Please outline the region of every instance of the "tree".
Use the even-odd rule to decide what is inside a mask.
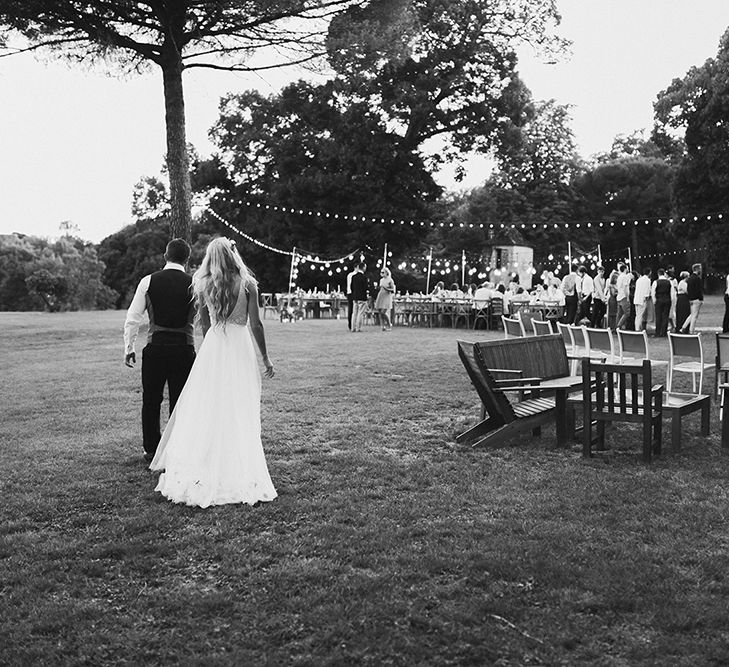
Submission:
[[[491,151],[513,127],[521,125],[524,106],[528,93],[516,74],[517,58],[513,50],[518,43],[529,43],[553,57],[566,43],[550,34],[551,29],[561,21],[553,0],[375,0],[366,7],[354,6],[335,18],[329,31],[328,58],[337,75],[336,81],[343,94],[366,101],[380,114],[386,126],[399,136],[398,145],[404,159],[427,143],[439,138],[442,148],[431,153],[432,166],[470,150]]]
[[[674,184],[674,196],[677,210],[687,221],[680,224],[681,235],[697,241],[711,250],[701,258],[712,269],[723,272],[729,270],[729,237],[725,229],[726,221],[718,219],[716,213],[726,213],[729,208],[729,76],[729,29],[721,38],[717,56],[707,60],[701,67],[692,67],[684,77],[675,79],[668,88],[660,93],[654,105],[655,120],[654,137],[658,142],[669,143],[682,135],[686,147],[677,168]],[[707,221],[706,214],[714,214],[711,221]],[[700,217],[699,221],[693,221],[694,216]]]
[[[189,162],[186,147],[183,71],[192,67],[242,71],[267,69],[276,65],[250,65],[245,62],[257,50],[270,46],[288,50],[289,60],[278,65],[307,62],[322,53],[321,41],[328,18],[353,4],[361,4],[362,0],[251,0],[247,2],[203,0],[149,0],[142,2],[127,0],[5,0],[0,7],[0,47],[5,46],[1,55],[30,51],[46,51],[62,54],[72,62],[93,62],[102,60],[128,71],[139,71],[156,65],[162,72],[166,119],[167,161],[170,177],[171,231],[173,236],[190,238],[191,216]],[[29,43],[20,48],[9,48],[14,33],[21,33]]]
[[[36,270],[26,278],[25,282],[30,292],[38,294],[42,299],[51,313],[59,310],[68,293],[68,283],[65,277],[59,273],[52,273],[48,269],[42,268]]]
[[[293,247],[329,258],[344,256],[358,248],[365,251],[369,245],[379,254],[385,242],[394,254],[418,241],[414,226],[389,224],[391,219],[422,219],[441,192],[418,154],[412,153],[403,162],[397,136],[387,130],[377,112],[364,102],[341,98],[332,82],[317,86],[301,81],[285,87],[280,94],[264,97],[255,91],[226,97],[221,103],[221,117],[210,132],[219,149],[215,166],[201,164],[208,177],[194,179],[225,194],[214,201],[215,210],[257,239],[278,248],[288,250]],[[266,284],[284,287],[287,283],[291,259],[245,243],[245,254]],[[261,209],[230,206],[229,199],[260,203]],[[265,206],[271,201],[288,210],[284,213]],[[307,214],[288,212],[292,208]],[[311,216],[309,210],[321,214]]]

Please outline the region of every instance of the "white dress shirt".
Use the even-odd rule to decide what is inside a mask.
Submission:
[[[149,287],[151,279],[151,274],[142,278],[137,288],[127,313],[124,325],[124,334],[125,354],[130,354],[135,352],[135,344],[140,326],[144,317],[147,308],[146,297]],[[173,269],[185,272],[184,266],[171,262],[167,262],[164,269]]]

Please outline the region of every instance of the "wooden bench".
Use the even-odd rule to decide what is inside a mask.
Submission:
[[[526,431],[533,430],[555,418],[555,398],[536,397],[509,399],[503,388],[529,385],[529,389],[535,389],[531,379],[514,379],[497,381],[484,362],[477,343],[458,341],[458,354],[482,402],[481,421],[475,426],[456,437],[458,443],[469,442],[475,447],[496,440],[503,440]]]

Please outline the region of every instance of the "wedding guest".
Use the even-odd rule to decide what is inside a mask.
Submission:
[[[590,323],[592,328],[602,327],[603,323],[603,319],[607,311],[607,284],[604,275],[604,267],[600,266],[597,269],[597,274],[593,281],[591,319]]]
[[[629,328],[632,322],[631,317],[631,310],[630,287],[633,277],[632,273],[628,271],[627,265],[622,262],[618,264],[618,270],[619,274],[616,283],[616,298],[618,307],[616,328],[624,330]]]
[[[381,277],[379,285],[379,291],[376,298],[374,307],[379,314],[382,332],[391,330],[391,326],[390,313],[392,309],[393,296],[396,288],[389,269],[384,267],[380,273]]]
[[[368,281],[365,274],[366,268],[366,263],[359,263],[355,269],[355,273],[352,277],[351,282],[351,287],[353,298],[353,305],[352,332],[361,332],[367,307],[369,295]]]
[[[725,312],[723,317],[722,330],[723,333],[729,333],[729,273],[725,278],[724,300],[725,308]]]
[[[657,271],[657,279],[653,283],[651,289],[651,294],[655,310],[655,337],[666,337],[667,335],[669,313],[670,315],[672,286],[664,269],[660,267]]]
[[[275,369],[268,356],[264,331],[259,311],[257,281],[239,255],[234,242],[224,238],[214,238],[208,245],[201,266],[194,274],[192,285],[197,302],[203,342],[192,370],[164,432],[150,469],[161,473],[155,490],[173,502],[201,507],[238,503],[253,505],[258,502],[275,500],[277,494],[269,474],[261,439],[261,377],[253,341],[258,346],[268,379],[274,377]]]
[[[485,282],[474,291],[473,298],[475,308],[483,308],[491,300],[493,283]]]
[[[572,266],[570,271],[563,277],[561,285],[561,289],[565,296],[565,322],[568,324],[573,324],[577,314],[578,303],[577,280],[577,266]]]
[[[616,330],[618,309],[617,294],[617,280],[620,274],[615,268],[611,273],[607,283],[607,291],[608,295],[607,304],[607,320],[608,328],[614,331]]]
[[[565,294],[563,292],[560,287],[560,282],[558,278],[553,278],[548,286],[544,296],[544,300],[549,301],[556,301],[559,306],[564,307],[566,302]]]
[[[352,278],[356,272],[356,266],[351,272],[347,274],[346,281],[346,293],[348,308],[348,329],[351,330],[352,329],[352,325],[353,303],[354,301],[351,289],[351,282]]]
[[[430,294],[433,297],[440,299],[444,298],[446,295],[445,285],[443,281],[438,281]]]
[[[687,294],[690,305],[690,315],[683,323],[681,329],[682,333],[696,333],[696,324],[701,308],[703,301],[702,266],[700,263],[692,264],[692,272],[687,279]]]
[[[149,319],[149,325],[146,344],[142,353],[142,436],[145,461],[150,462],[154,456],[160,440],[160,413],[165,385],[168,389],[170,414],[172,414],[195,359],[193,328],[195,305],[190,293],[192,278],[184,271],[190,255],[190,247],[184,239],[173,239],[167,244],[164,256],[166,263],[163,269],[145,277],[140,281],[126,315],[124,326],[125,365],[133,368],[136,362],[135,343],[145,311]]]
[[[452,284],[448,293],[448,298],[455,299],[460,299],[464,297],[464,293],[459,287],[458,283],[452,283]]]
[[[680,332],[682,325],[690,316],[690,304],[687,291],[688,287],[686,282],[690,275],[688,271],[681,271],[679,275],[679,280],[677,285],[676,312],[676,320],[677,330]]]
[[[643,271],[643,275],[637,279],[633,299],[635,308],[634,331],[642,331],[646,325],[646,317],[647,303],[651,295],[651,278],[650,280],[651,269],[647,266]]]
[[[590,316],[594,283],[585,266],[580,266],[578,270],[577,288],[578,298],[578,312],[575,318],[575,324],[580,324],[584,320],[589,320]]]
[[[670,281],[672,286],[671,295],[671,307],[669,313],[668,330],[674,332],[678,331],[678,327],[676,323],[677,288],[678,282],[675,276],[675,268],[673,265],[669,265],[666,271],[667,277]]]

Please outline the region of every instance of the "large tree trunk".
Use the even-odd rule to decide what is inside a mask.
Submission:
[[[187,150],[184,99],[182,80],[183,67],[179,52],[170,48],[162,65],[163,75],[167,149],[167,165],[169,173],[171,209],[171,238],[183,238],[189,242],[191,238],[191,191],[189,167],[189,158]]]

